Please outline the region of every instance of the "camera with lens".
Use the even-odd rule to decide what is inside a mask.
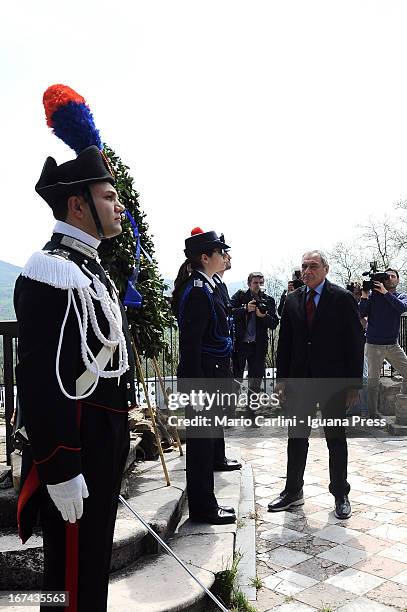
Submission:
[[[266,314],[267,312],[267,302],[262,298],[256,298],[255,301],[256,306],[261,314]]]
[[[297,289],[303,286],[304,284],[301,277],[301,270],[297,269],[293,271],[293,272],[291,281],[294,289]]]
[[[377,261],[372,261],[374,262],[370,262],[370,270],[362,273],[362,276],[368,276],[370,280],[364,280],[362,286],[362,290],[365,291],[373,290],[375,286],[374,284],[376,280],[384,284],[385,281],[390,279],[390,275],[386,272],[382,272],[378,270]]]

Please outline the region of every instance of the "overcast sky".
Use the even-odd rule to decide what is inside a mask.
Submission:
[[[407,193],[407,2],[400,0],[207,0],[81,1],[57,2],[21,0],[17,3],[3,3],[0,29],[1,121],[0,162],[2,181],[0,215],[0,259],[20,265],[47,240],[53,225],[52,214],[33,189],[47,155],[55,156],[59,164],[75,155],[47,129],[42,104],[42,93],[51,83],[66,83],[87,99],[103,138],[131,168],[155,240],[156,252],[163,276],[173,278],[183,259],[184,240],[194,226],[221,231],[232,246],[233,266],[227,281],[241,280],[252,268],[268,271],[297,264],[303,251],[316,247],[329,248],[334,242],[351,237],[356,225],[372,214],[379,216]]]

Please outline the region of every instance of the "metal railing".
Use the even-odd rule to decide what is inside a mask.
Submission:
[[[18,327],[17,321],[0,321],[0,417],[4,416],[6,431],[6,463],[10,465],[10,455],[13,450],[12,437],[13,430],[12,419],[16,405],[15,366],[17,359],[17,349]],[[170,392],[176,392],[176,369],[178,361],[178,331],[174,329],[169,329],[164,333],[168,348],[167,354],[162,353],[157,358],[160,374],[164,381],[165,388]],[[163,405],[163,396],[157,375],[150,359],[141,358],[141,367],[147,384],[148,394],[153,405]],[[142,384],[136,384],[137,403],[142,406],[146,404]]]
[[[17,348],[18,326],[17,321],[0,321],[0,414],[4,414],[6,429],[6,460],[9,465],[12,449],[12,427],[11,422],[15,407],[16,395],[14,369],[17,358]],[[172,393],[176,392],[176,371],[179,353],[178,344],[178,329],[168,329],[165,334],[168,347],[168,354],[161,354],[157,359],[166,390]],[[142,369],[147,383],[148,393],[153,404],[162,405],[163,397],[159,381],[150,359],[142,358]],[[275,376],[275,358],[277,346],[277,335],[274,331],[269,334],[269,342],[262,388],[268,392],[273,388]],[[402,316],[401,321],[399,339],[400,346],[407,352],[407,316]],[[138,385],[137,401],[139,405],[143,405],[145,401],[142,385]],[[392,375],[392,370],[383,368],[382,375]]]
[[[12,451],[11,441],[12,429],[11,423],[15,405],[14,367],[16,362],[17,348],[18,326],[17,321],[0,321],[0,336],[2,347],[2,359],[0,371],[1,381],[0,408],[4,409],[6,432],[6,461],[9,466],[10,463],[10,455]]]

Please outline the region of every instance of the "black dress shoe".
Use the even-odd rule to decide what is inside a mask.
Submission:
[[[199,515],[190,515],[189,517],[192,522],[213,524],[217,525],[228,524],[233,524],[236,520],[236,516],[234,513],[226,512],[223,508],[219,507],[218,509],[205,514]]]
[[[219,509],[223,510],[225,512],[233,514],[236,514],[234,508],[230,506],[219,506]]]
[[[231,471],[241,469],[242,465],[241,463],[234,459],[229,459],[225,458],[223,462],[214,465],[214,471]]]
[[[351,515],[352,511],[351,510],[351,506],[347,495],[342,496],[344,497],[339,497],[335,498],[335,508],[334,513],[337,519],[348,519]]]
[[[274,500],[268,504],[268,512],[276,512],[285,510],[291,507],[299,506],[304,504],[303,490],[301,490],[298,494],[294,495],[287,493],[284,491]]]

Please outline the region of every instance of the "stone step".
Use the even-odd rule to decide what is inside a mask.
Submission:
[[[147,612],[206,612],[217,609],[202,589],[168,553],[162,553],[143,558],[137,565],[127,567],[124,571],[112,574],[109,589],[108,612]],[[169,539],[168,544],[208,589],[213,590],[218,574],[231,567],[235,548],[237,525],[210,525],[189,522],[186,507],[182,518],[173,536]],[[239,471],[215,473],[215,492],[220,505],[232,505],[239,513],[242,476]],[[239,453],[235,450],[228,452],[228,456],[239,458]]]
[[[110,577],[108,612],[147,612],[178,612],[182,610],[190,612],[207,612],[212,609],[211,601],[201,588],[169,554],[161,554],[146,558],[134,568],[129,568],[120,575]],[[234,533],[219,533],[217,534],[200,534],[178,537],[169,541],[170,547],[188,566],[191,570],[209,590],[213,588],[217,574],[228,567],[234,551]]]
[[[166,538],[173,533],[182,515],[182,508],[185,495],[185,474],[183,465],[186,458],[180,458],[175,451],[165,457],[171,481],[171,486],[166,486],[161,466],[157,466],[157,462],[151,462],[154,467],[143,466],[141,473],[137,473],[137,466],[129,480],[129,490],[130,496],[127,501],[136,509],[162,538]],[[0,531],[0,589],[34,589],[39,588],[43,562],[41,533],[30,538],[26,544],[22,545],[15,529],[9,528]],[[117,516],[112,554],[111,571],[117,571],[135,562],[144,555],[158,552],[158,545],[143,525],[134,519],[127,509],[120,505]]]
[[[109,591],[108,612],[180,612],[208,612],[217,609],[201,588],[172,557],[163,551],[153,538],[125,507],[119,507],[116,528]],[[173,453],[171,457],[165,456],[171,481],[170,488],[165,485],[161,466],[155,462],[144,462],[136,467],[138,471],[129,483],[130,498],[127,500],[168,543],[172,549],[191,569],[206,587],[213,590],[218,574],[231,566],[234,554],[237,530],[237,524],[220,526],[193,523],[189,522],[185,500],[185,458]],[[241,488],[241,481],[248,477],[244,467],[243,474],[239,471],[215,473],[215,491],[220,505],[231,505],[238,509],[248,510],[247,487]],[[39,537],[35,542],[32,564],[38,563],[34,556],[41,548],[41,541]],[[239,449],[228,449],[228,456],[240,458]],[[132,548],[139,546],[139,555],[132,561]],[[18,588],[32,589],[26,582]],[[15,570],[7,568],[8,575]],[[16,607],[16,612],[26,608]],[[0,577],[4,570],[0,565]],[[141,535],[138,543],[136,533]]]

